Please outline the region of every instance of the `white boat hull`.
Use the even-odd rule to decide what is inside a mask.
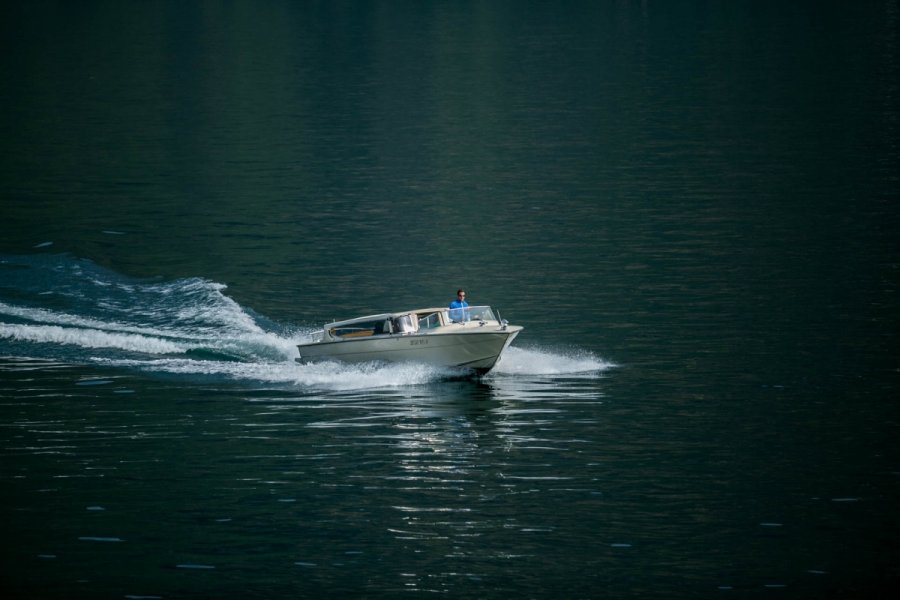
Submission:
[[[460,327],[455,331],[449,332],[390,335],[333,341],[325,341],[299,345],[300,356],[297,362],[312,362],[331,360],[352,363],[376,361],[399,362],[419,362],[444,367],[472,369],[482,374],[493,368],[500,356],[523,328],[510,325],[505,327],[493,326],[478,326]]]

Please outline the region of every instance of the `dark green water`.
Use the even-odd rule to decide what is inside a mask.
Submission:
[[[5,3],[0,13],[0,500],[5,537],[0,554],[2,597],[44,598],[521,597],[875,597],[900,587],[900,447],[898,443],[900,194],[900,10],[896,3],[644,2],[171,2]],[[494,373],[479,381],[419,365],[297,366],[293,346],[328,319],[449,302],[459,286],[526,328]]]

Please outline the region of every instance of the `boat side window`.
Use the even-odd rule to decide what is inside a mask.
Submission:
[[[391,332],[389,321],[382,319],[374,321],[349,323],[331,330],[331,335],[341,338],[352,338],[386,334]]]
[[[439,313],[430,313],[432,314],[423,315],[419,317],[418,321],[418,325],[419,329],[429,329],[436,328],[441,326],[441,322],[439,317]]]

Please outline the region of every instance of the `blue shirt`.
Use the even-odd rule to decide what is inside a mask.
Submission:
[[[468,311],[463,310],[469,306],[465,300],[457,300],[450,302],[450,318],[454,321],[462,321],[468,318]]]

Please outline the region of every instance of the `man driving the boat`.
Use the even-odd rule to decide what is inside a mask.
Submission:
[[[452,321],[457,322],[469,321],[469,312],[467,309],[469,305],[466,301],[466,291],[460,288],[457,292],[457,299],[451,302],[449,308],[450,308],[449,315]]]

